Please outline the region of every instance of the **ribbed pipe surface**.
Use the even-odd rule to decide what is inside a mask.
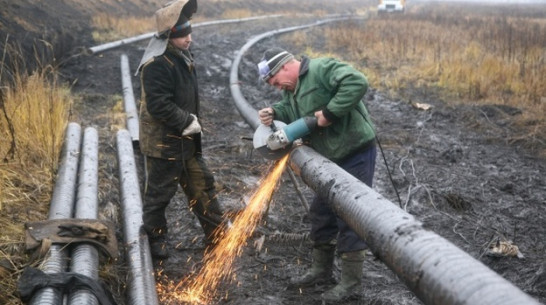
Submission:
[[[126,249],[127,262],[130,267],[130,272],[128,282],[128,305],[154,305],[158,304],[158,297],[156,292],[153,266],[147,236],[143,229],[142,210],[142,203],[131,137],[127,130],[119,130],[116,135],[121,199],[121,203],[123,218],[124,238]]]
[[[65,141],[63,145],[62,154],[54,188],[50,205],[49,216],[50,220],[71,218],[73,213],[78,166],[78,160],[80,151],[81,133],[81,128],[79,124],[75,123],[68,123],[65,133]],[[57,245],[53,244],[48,251],[47,257],[40,268],[44,272],[49,274],[58,273],[66,271],[68,260],[68,250],[62,245]],[[57,305],[62,304],[63,296],[60,291],[49,288],[43,288],[34,295],[29,303],[33,305]]]
[[[98,134],[96,129],[89,127],[85,129],[82,146],[82,151],[79,164],[79,173],[78,184],[74,217],[78,219],[97,219],[98,215]],[[70,271],[84,275],[97,281],[99,277],[98,266],[99,268],[99,254],[97,248],[91,244],[79,244],[72,249],[72,257],[70,267]],[[98,305],[98,300],[89,290],[79,290],[69,294],[68,301],[68,305]]]
[[[507,305],[540,304],[540,303],[462,250],[438,235],[423,228],[421,223],[412,216],[348,173],[307,146],[299,146],[291,154],[291,165],[297,167],[303,180],[312,188],[328,198],[337,214],[366,241],[374,253],[426,304],[447,305],[456,304],[489,305]]]
[[[128,57],[126,54],[121,54],[121,71],[122,87],[124,104],[124,108],[126,116],[126,123],[127,129],[131,136],[133,142],[139,142],[139,121],[137,108],[133,91],[133,87],[131,79],[130,67]]]

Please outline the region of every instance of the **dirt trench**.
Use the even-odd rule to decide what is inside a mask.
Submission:
[[[412,106],[408,101],[391,99],[372,87],[365,98],[377,128],[385,156],[394,180],[389,180],[382,156],[378,158],[375,189],[424,223],[425,227],[447,239],[542,302],[546,301],[545,245],[546,185],[544,179],[545,163],[520,148],[508,145],[499,135],[500,122],[507,114],[499,107],[458,106],[449,108],[438,98],[420,95],[416,90],[414,100],[432,105],[432,109],[425,111]],[[250,139],[253,131],[243,120],[232,102],[229,87],[229,71],[236,52],[252,36],[273,29],[308,23],[305,18],[273,18],[264,20],[195,28],[193,50],[200,79],[205,157],[216,178],[221,202],[228,208],[241,209],[271,164],[253,151]],[[82,97],[76,106],[71,119],[85,126],[95,126],[99,132],[101,217],[120,221],[115,140],[116,129],[124,127],[120,106],[121,91],[120,54],[127,53],[133,72],[139,62],[147,41],[94,55],[83,56],[65,68],[64,76],[74,83],[73,90]],[[251,239],[235,266],[236,279],[225,281],[218,292],[217,304],[317,304],[326,286],[317,286],[304,291],[287,288],[289,278],[301,272],[310,262],[310,242],[296,239],[290,242],[268,244],[259,251]],[[189,210],[181,191],[169,208],[169,248],[172,258],[156,264],[160,280],[178,280],[200,267],[204,249],[201,228]],[[363,283],[358,295],[343,304],[422,304],[414,294],[380,261],[370,252],[363,271]],[[290,177],[284,175],[267,214],[255,237],[278,232],[298,235],[309,230],[309,220]],[[265,49],[272,46],[281,46],[298,55],[305,51],[302,46],[285,39],[281,35],[259,42],[244,56],[239,77],[243,94],[257,109],[274,102],[279,94],[264,86],[257,78],[255,64]],[[497,240],[513,240],[525,258],[487,256],[488,244]],[[123,305],[123,279],[111,278],[108,283]],[[132,80],[136,99],[140,96],[139,78],[135,76]],[[306,35],[320,37],[322,30],[318,27],[304,31]],[[301,190],[309,201],[313,195],[312,191],[300,182]],[[122,275],[126,270],[121,261],[118,267]],[[393,183],[400,194],[400,202],[394,192]],[[339,267],[334,272],[339,278]]]

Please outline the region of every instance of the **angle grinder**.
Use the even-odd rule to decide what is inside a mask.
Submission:
[[[261,124],[256,130],[253,137],[253,142],[254,148],[260,152],[266,159],[276,160],[281,158],[291,150],[293,142],[298,139],[311,133],[317,125],[317,117],[303,117],[287,125],[283,122],[274,120],[272,124],[268,126]]]

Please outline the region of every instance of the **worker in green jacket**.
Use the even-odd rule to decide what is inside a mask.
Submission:
[[[258,65],[259,74],[262,80],[282,91],[282,100],[270,107],[261,109],[258,113],[261,124],[270,125],[275,119],[288,124],[302,117],[313,116],[317,118],[317,127],[303,139],[305,143],[366,184],[371,188],[375,169],[376,150],[374,127],[363,101],[368,85],[366,77],[360,72],[348,64],[332,58],[321,58],[311,59],[304,56],[298,61],[290,52],[276,47],[267,50]],[[332,279],[332,270],[336,249],[341,258],[341,279],[336,286],[322,294],[322,299],[327,302],[337,302],[343,300],[356,293],[361,287],[362,268],[367,245],[346,222],[337,216],[326,199],[317,194],[310,206],[311,238],[313,242],[313,264],[303,275],[291,279],[291,284],[297,287],[304,287],[326,282]]]

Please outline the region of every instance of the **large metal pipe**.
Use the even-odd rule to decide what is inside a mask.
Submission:
[[[65,141],[63,145],[62,154],[58,172],[50,204],[49,217],[50,220],[71,218],[73,213],[74,202],[76,186],[79,152],[80,154],[81,128],[77,123],[68,123],[65,133]],[[63,245],[56,245],[51,245],[46,258],[40,268],[44,273],[51,274],[65,272],[68,265],[68,249]],[[60,291],[52,288],[43,288],[36,293],[31,299],[29,304],[36,305],[55,305],[62,304],[63,296]]]
[[[296,166],[306,184],[328,198],[337,214],[343,219],[364,239],[375,254],[426,304],[436,304],[440,305],[459,304],[493,305],[506,304],[516,305],[527,304],[541,304],[465,252],[433,232],[423,228],[422,223],[348,173],[307,146],[299,146],[291,152],[291,165]]]
[[[97,219],[98,215],[98,134],[96,129],[89,127],[84,130],[82,149],[79,165],[79,173],[78,184],[74,217],[78,219]],[[99,277],[98,266],[99,268],[99,255],[98,250],[93,244],[79,244],[73,248],[71,258],[70,271],[84,275],[97,281]],[[89,290],[76,290],[68,296],[68,305],[98,305],[98,300]]]
[[[301,146],[294,149],[291,155],[291,164],[301,175],[304,181],[316,192],[327,195],[336,212],[369,244],[370,248],[391,270],[395,272],[418,297],[426,304],[445,305],[465,304],[472,305],[518,305],[527,304],[531,305],[540,303],[463,251],[434,233],[424,229],[421,223],[376,192],[309,147]],[[237,71],[240,59],[249,47],[260,39],[282,31],[271,31],[248,42],[240,51],[232,66],[230,80],[232,95],[239,112],[255,130],[259,123],[256,112],[243,97],[238,88]]]
[[[124,108],[126,116],[126,123],[127,129],[131,136],[133,143],[137,143],[139,140],[139,121],[137,108],[133,91],[133,87],[131,79],[130,67],[128,57],[126,54],[121,54],[121,68],[122,88],[123,94]]]
[[[121,205],[123,213],[123,218],[124,238],[126,249],[126,258],[130,268],[130,272],[128,282],[128,305],[155,305],[159,304],[155,284],[153,265],[147,236],[143,229],[142,210],[142,203],[132,143],[130,135],[127,130],[123,129],[117,132],[117,148],[121,201]]]

